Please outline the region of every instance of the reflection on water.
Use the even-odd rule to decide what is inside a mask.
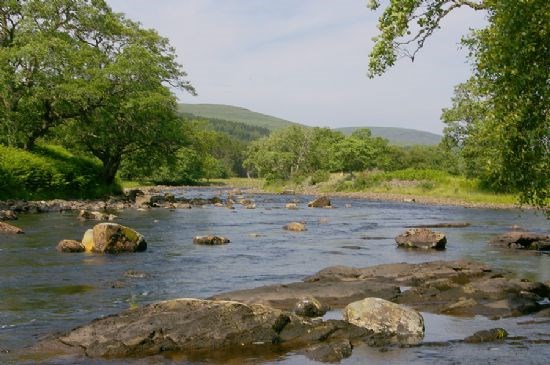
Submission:
[[[156,209],[145,212],[130,210],[119,212],[120,223],[135,228],[148,239],[148,251],[141,253],[117,255],[69,254],[56,252],[55,247],[60,239],[80,239],[85,230],[93,226],[93,222],[78,222],[74,213],[56,213],[22,216],[17,223],[27,232],[23,235],[13,236],[0,235],[0,349],[11,349],[30,344],[39,336],[59,330],[67,330],[97,317],[115,313],[132,305],[179,297],[206,297],[219,292],[299,280],[327,266],[340,265],[363,267],[381,263],[402,262],[418,262],[466,258],[480,260],[530,278],[543,281],[550,280],[550,256],[526,252],[504,251],[488,245],[486,240],[516,225],[539,232],[547,232],[550,228],[546,219],[531,212],[428,206],[346,199],[333,199],[334,209],[306,209],[308,197],[267,195],[252,196],[258,207],[253,211],[237,205],[235,210],[209,206],[175,211]],[[438,252],[413,251],[397,249],[393,238],[410,225],[458,221],[472,223],[470,227],[437,229],[448,234],[447,250]],[[224,246],[209,247],[192,245],[192,236],[206,234],[220,234],[230,237],[231,243]],[[433,323],[434,332],[427,331],[427,338],[445,338],[445,322],[426,314],[427,322]],[[451,323],[457,336],[465,333],[455,329],[464,327],[470,335],[475,324],[486,322],[461,319]],[[187,197],[210,197],[220,192],[214,189],[194,189],[179,192]],[[304,221],[309,229],[305,232],[286,232],[281,227],[291,221]],[[283,363],[307,363],[304,357],[298,355],[279,358]],[[300,200],[298,211],[282,208],[291,198]],[[146,276],[124,276],[128,270],[146,272]],[[452,359],[452,350],[447,348],[435,351]],[[373,361],[383,360],[378,350],[364,349],[377,355]],[[401,350],[390,355],[396,359],[409,351]],[[419,359],[417,354],[407,360]]]

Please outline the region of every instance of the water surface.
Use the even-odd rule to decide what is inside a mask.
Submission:
[[[210,206],[180,210],[154,209],[144,212],[131,209],[119,213],[120,223],[134,228],[145,236],[149,245],[144,253],[115,255],[73,254],[56,252],[55,245],[62,239],[81,239],[85,230],[93,226],[95,222],[78,222],[75,212],[22,215],[17,223],[27,234],[14,236],[0,235],[0,350],[13,350],[33,343],[41,336],[57,331],[65,331],[99,317],[118,312],[131,306],[180,297],[206,297],[220,292],[300,280],[330,265],[344,265],[362,267],[385,263],[464,259],[474,259],[489,263],[494,267],[510,270],[520,276],[541,281],[550,281],[550,255],[504,250],[486,244],[491,237],[509,230],[514,224],[536,232],[549,232],[549,220],[530,211],[483,209],[421,205],[412,203],[382,202],[345,198],[332,199],[335,209],[312,209],[305,206],[312,197],[271,195],[252,195],[258,209],[250,210],[237,205],[235,210]],[[549,345],[532,345],[537,350],[508,347],[492,350],[491,346],[453,345],[442,348],[425,347],[384,351],[367,347],[354,350],[354,355],[342,363],[357,364],[367,362],[440,363],[462,362],[461,351],[468,353],[471,359],[499,359],[506,354],[519,354],[531,364],[550,356]],[[393,238],[410,226],[439,222],[470,222],[471,227],[436,229],[446,233],[448,242],[446,251],[430,252],[397,249]],[[428,316],[426,341],[460,339],[478,330],[500,325],[490,320],[442,318]],[[231,244],[216,247],[192,245],[192,236],[217,233],[231,238]],[[309,363],[303,355],[291,354],[271,359],[250,359],[241,361],[294,364]],[[177,191],[176,195],[207,198],[225,193],[220,189],[202,188]],[[308,231],[294,233],[283,231],[282,226],[291,221],[305,221]],[[529,332],[528,326],[517,326],[517,318],[504,323],[514,332]],[[531,326],[534,333],[550,333],[549,324]],[[284,210],[284,203],[298,199],[300,210]]]

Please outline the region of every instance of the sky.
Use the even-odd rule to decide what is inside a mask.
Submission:
[[[198,96],[177,91],[179,101],[185,103],[208,103],[233,105],[311,126],[329,127],[372,126],[413,128],[440,134],[445,126],[440,120],[441,109],[450,105],[454,85],[467,80],[471,71],[466,59],[466,51],[459,47],[460,38],[471,28],[484,25],[484,16],[469,9],[462,9],[445,19],[440,30],[429,39],[413,63],[406,59],[401,60],[383,76],[372,79],[367,78],[368,56],[373,44],[371,38],[376,35],[379,12],[370,11],[363,0],[106,0],[113,9],[140,23],[147,28],[154,28],[175,47],[179,62],[188,74],[188,79],[197,90]]]

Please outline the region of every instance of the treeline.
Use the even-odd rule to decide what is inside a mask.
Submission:
[[[198,117],[189,113],[182,113],[181,115],[187,120],[201,120],[204,127],[211,130],[225,134],[233,138],[243,142],[250,142],[270,134],[270,130],[266,128],[243,123],[219,119]]]
[[[329,172],[343,172],[351,174],[371,170],[395,171],[412,168],[417,169],[431,169],[444,171],[451,174],[461,174],[459,156],[452,151],[441,146],[421,146],[401,147],[392,145],[385,139],[378,137],[373,137],[369,129],[358,129],[347,137],[340,132],[326,128],[307,128],[294,126],[281,130],[275,131],[269,136],[253,142],[248,149],[244,164],[248,171],[269,181],[286,180],[301,180],[306,177],[311,177],[313,184],[328,179]]]

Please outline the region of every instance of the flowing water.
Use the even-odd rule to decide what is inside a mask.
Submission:
[[[550,255],[503,250],[487,244],[488,239],[517,225],[536,232],[549,232],[550,224],[546,218],[529,211],[482,209],[440,206],[427,206],[411,203],[383,202],[346,198],[333,199],[334,209],[307,209],[306,204],[312,197],[271,195],[252,195],[258,209],[245,209],[237,204],[235,211],[211,206],[180,210],[154,209],[143,212],[131,209],[119,212],[120,223],[136,229],[145,236],[149,244],[146,252],[132,254],[108,255],[59,253],[54,248],[61,239],[79,239],[95,222],[78,222],[75,212],[21,215],[16,224],[25,230],[26,234],[14,236],[0,235],[0,362],[14,361],[11,355],[16,349],[33,344],[40,337],[56,331],[65,331],[99,317],[115,313],[133,306],[179,297],[207,297],[216,293],[270,284],[297,281],[330,265],[344,265],[362,267],[385,263],[464,259],[480,260],[498,268],[510,270],[520,276],[539,281],[550,281]],[[529,344],[467,345],[452,343],[447,346],[424,346],[386,351],[365,347],[356,348],[344,364],[381,363],[459,363],[463,362],[545,363],[550,357],[550,323],[542,321],[522,325],[529,317],[492,321],[482,318],[465,319],[424,314],[426,319],[426,342],[459,340],[478,330],[502,326],[512,335],[540,339]],[[393,238],[409,226],[438,222],[470,222],[470,227],[436,229],[446,233],[448,241],[446,251],[428,252],[397,249]],[[298,354],[281,354],[271,358],[241,358],[233,362],[300,364],[313,362]],[[229,237],[232,243],[224,246],[198,246],[192,244],[192,236],[215,233]],[[225,193],[223,189],[198,188],[175,191],[176,196],[207,198]],[[281,227],[291,221],[304,221],[309,229],[305,232],[290,233]],[[188,362],[184,359],[153,358],[133,361],[139,363]],[[299,200],[299,210],[284,210],[284,204],[292,199]]]

